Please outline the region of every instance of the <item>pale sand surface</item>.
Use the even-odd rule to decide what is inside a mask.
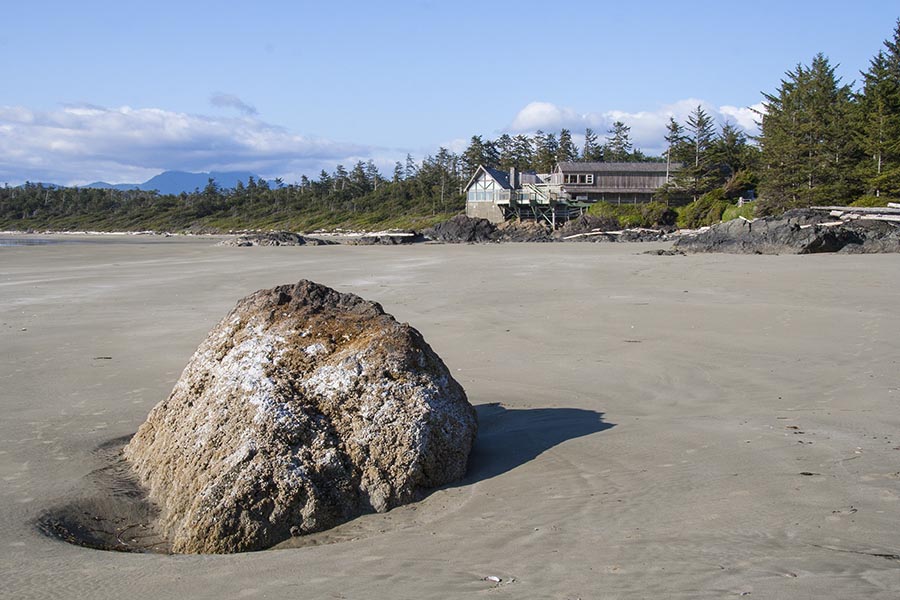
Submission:
[[[515,598],[731,598],[749,591],[751,598],[897,598],[900,594],[900,559],[900,540],[900,256],[653,256],[638,254],[656,245],[612,244],[368,247],[222,248],[207,239],[129,238],[120,242],[0,248],[0,592],[3,598]],[[92,493],[89,472],[100,467],[97,446],[135,431],[153,405],[166,397],[192,352],[215,323],[246,293],[305,277],[382,303],[387,311],[417,327],[454,372],[479,410],[481,429],[468,480],[386,515],[369,515],[307,541],[307,546],[230,556],[175,556],[103,552],[70,545],[39,534],[32,522],[51,506]],[[493,575],[504,579],[499,586],[481,579]]]

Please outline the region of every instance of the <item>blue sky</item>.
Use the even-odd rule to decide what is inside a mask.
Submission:
[[[783,72],[823,51],[847,82],[855,80],[894,29],[900,5],[889,1],[701,2],[433,2],[204,2],[157,0],[153,2],[48,2],[34,0],[4,5],[0,46],[0,182],[19,183],[27,179],[68,183],[142,181],[165,169],[204,170],[246,169],[291,180],[370,157],[385,169],[409,152],[418,159],[442,145],[460,151],[470,136],[570,128],[577,133],[589,125],[602,134],[615,118],[630,124],[636,144],[652,153],[662,146],[662,127],[670,114],[680,118],[700,102],[717,116],[753,128],[750,108],[761,101],[760,91],[775,91]]]

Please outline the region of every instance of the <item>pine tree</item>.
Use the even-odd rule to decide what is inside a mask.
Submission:
[[[818,53],[809,67],[800,64],[792,71],[787,72],[779,90],[773,94],[764,94],[765,104],[760,137],[761,159],[763,166],[760,190],[762,198],[761,209],[765,212],[777,212],[790,207],[849,202],[859,194],[861,187],[853,172],[859,158],[850,135],[851,92],[849,86],[841,84],[827,58]]]
[[[699,196],[715,188],[717,184],[717,179],[714,166],[710,161],[709,150],[715,139],[715,124],[713,119],[699,104],[689,115],[684,126],[683,143],[681,150],[684,154],[685,163],[679,171],[676,177],[678,187],[697,200]]]
[[[586,128],[584,136],[585,140],[582,153],[582,161],[593,162],[602,161],[603,157],[602,150],[598,143],[598,138],[594,131],[590,128]]]
[[[434,189],[434,195],[439,197],[441,210],[443,210],[445,205],[446,199],[452,192],[450,191],[459,187],[459,183],[456,179],[455,174],[455,166],[456,158],[454,154],[444,147],[440,147],[438,153],[435,157],[432,162],[439,173],[439,189]]]
[[[630,127],[620,121],[616,121],[608,131],[607,141],[603,148],[603,154],[606,161],[613,162],[625,162],[630,161],[633,145],[630,139]]]
[[[506,170],[515,165],[514,144],[513,138],[508,134],[504,133],[494,142],[499,158],[498,162],[501,169]]]
[[[900,21],[898,21],[893,40],[884,41],[886,50],[882,50],[871,60],[869,70],[862,73],[864,87],[857,97],[856,128],[860,147],[867,157],[861,164],[860,174],[865,183],[868,193],[878,197],[884,194],[900,198]]]
[[[534,169],[540,173],[548,173],[552,172],[556,164],[556,159],[558,148],[558,143],[554,133],[546,133],[538,129],[534,136],[535,155],[534,156]]]
[[[560,131],[558,145],[556,153],[556,163],[567,162],[572,162],[578,160],[578,152],[577,148],[573,142],[570,130],[564,128]]]
[[[365,172],[367,180],[373,190],[377,190],[381,182],[384,181],[377,166],[372,159],[368,159],[365,165]]]
[[[715,138],[715,126],[712,117],[699,104],[694,111],[688,116],[685,127],[686,134],[685,139],[689,142],[693,149],[693,161],[695,167],[699,167],[704,156]]]
[[[500,158],[497,148],[492,141],[484,141],[480,135],[476,135],[471,138],[469,145],[463,153],[462,158],[466,177],[471,177],[480,165],[497,168],[499,166]]]
[[[404,175],[404,179],[410,179],[416,176],[418,169],[416,163],[412,157],[411,154],[407,153],[405,162]]]
[[[513,164],[517,169],[521,171],[534,169],[533,163],[534,161],[534,149],[532,140],[528,136],[520,134],[513,139]]]
[[[756,180],[751,170],[755,167],[756,149],[748,145],[747,136],[744,131],[727,120],[721,127],[719,134],[712,143],[709,149],[708,159],[711,167],[711,175],[717,177],[715,184],[722,187],[727,198],[734,198],[747,195],[749,191],[755,188]]]
[[[684,136],[684,128],[671,116],[667,125],[667,132],[664,139],[667,143],[666,157],[667,167],[667,182],[669,181],[671,168],[673,163],[682,161],[683,153],[678,151],[685,147]]]
[[[367,193],[371,190],[369,179],[366,170],[366,164],[360,160],[355,165],[348,176],[353,187],[353,193],[360,195]]]

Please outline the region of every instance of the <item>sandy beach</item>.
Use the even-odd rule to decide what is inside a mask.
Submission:
[[[533,244],[364,247],[224,248],[207,238],[135,236],[68,238],[68,243],[0,248],[0,598],[41,598],[502,598],[897,598],[900,592],[900,263],[898,255],[733,256],[729,255],[657,256],[642,253],[667,244]],[[480,429],[467,478],[416,503],[262,552],[222,556],[113,553],[78,547],[41,534],[34,522],[57,506],[97,495],[95,471],[103,468],[102,445],[134,433],[152,407],[166,396],[206,332],[246,293],[305,278],[382,303],[386,311],[417,328],[450,368],[478,410]]]

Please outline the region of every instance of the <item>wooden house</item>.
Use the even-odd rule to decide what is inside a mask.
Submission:
[[[465,188],[467,216],[487,219],[496,224],[511,219],[527,219],[544,220],[554,227],[563,222],[581,215],[592,204],[599,201],[615,203],[639,203],[652,201],[655,191],[669,181],[677,167],[655,162],[632,163],[564,162],[558,164],[551,174],[541,175],[531,172],[504,171],[480,165]]]
[[[602,162],[564,162],[558,164],[551,176],[551,182],[560,185],[573,200],[586,202],[637,203],[650,202],[657,190],[668,182],[674,169],[665,163],[653,162],[626,163]]]

